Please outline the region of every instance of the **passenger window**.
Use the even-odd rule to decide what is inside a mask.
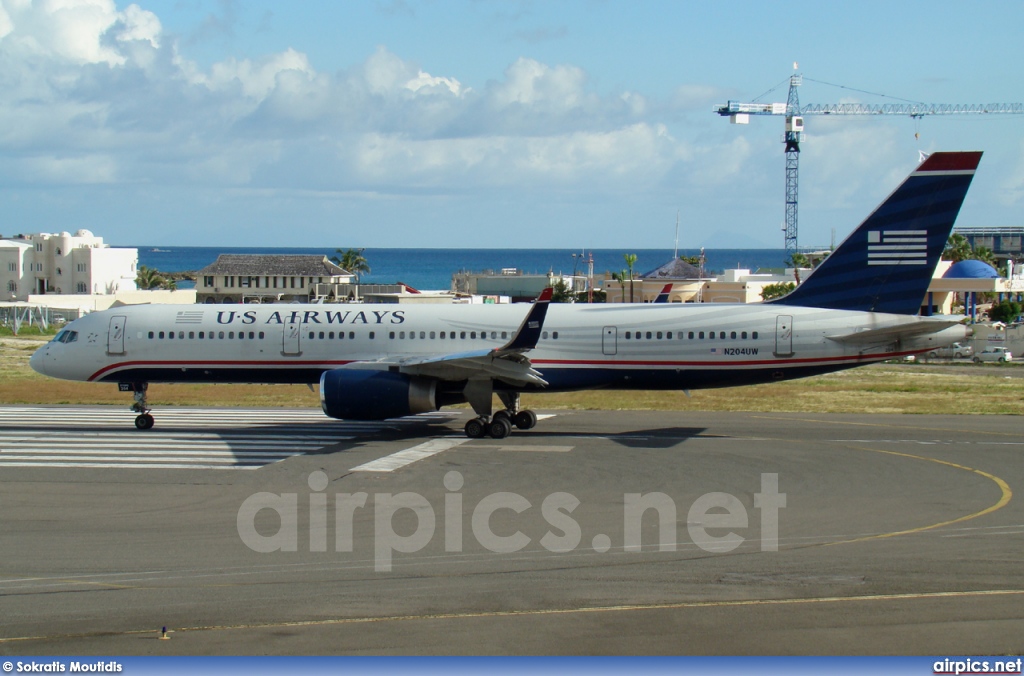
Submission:
[[[507,332],[503,331],[502,333],[501,331],[501,336],[502,340],[506,340],[507,338]]]
[[[652,340],[652,332],[648,331],[647,333],[646,331],[646,339],[650,340],[651,338]]]
[[[148,337],[149,339],[153,339],[154,337],[154,333],[155,332],[152,331],[148,332]],[[59,336],[58,337],[59,339]]]
[[[747,332],[743,331],[742,333],[741,331],[741,339],[746,340],[748,336],[747,337]]]
[[[372,332],[369,332],[368,337],[371,341],[372,340],[375,338],[375,332],[371,331]]]
[[[471,331],[470,338],[472,339],[476,339],[477,335],[475,331],[473,331],[472,333]],[[546,338],[546,335],[545,336]]]
[[[627,340],[631,338],[631,333],[630,331],[626,331],[625,334],[625,339],[627,339]]]
[[[389,332],[389,339],[395,339],[395,333],[396,332],[393,331]]]
[[[228,333],[228,339],[234,339],[234,332],[232,331]],[[312,338],[312,333],[310,337]]]
[[[222,331],[220,331],[218,336],[220,340],[225,338],[225,333]]]
[[[354,339],[355,335],[354,332],[350,331],[348,337],[350,339]]]
[[[200,331],[198,335],[199,339],[204,339],[205,337],[205,333],[204,331]]]
[[[465,339],[466,337],[466,333],[467,332],[463,331],[461,332],[460,333],[460,339]]]
[[[175,338],[175,334],[173,331],[169,331],[171,332],[168,332],[168,339],[173,339]]]
[[[436,335],[434,331],[432,331],[429,333],[429,337],[431,340],[435,339]]]
[[[688,339],[694,339],[694,332],[690,331],[688,334]]]
[[[320,339],[324,339],[325,338],[325,334],[322,330],[320,333],[319,331],[319,337]]]
[[[260,331],[258,335],[259,339],[262,340],[265,338],[265,333],[262,331]]]
[[[758,339],[758,333],[759,332],[756,331],[752,332],[752,339]]]
[[[703,331],[702,331],[698,333],[698,338],[702,340],[703,340],[705,336]]]
[[[547,331],[543,331],[542,334],[542,339],[548,339],[548,333]]]
[[[188,336],[190,340],[194,339],[195,337],[195,333],[191,331],[190,331]]]
[[[335,337],[335,333],[332,331],[328,333],[328,338],[330,339],[334,339]]]
[[[737,338],[737,334],[734,330],[730,335],[731,339],[735,339]]]
[[[552,334],[552,338],[555,340],[557,340],[559,336],[557,331],[554,331]]]
[[[719,334],[719,338],[721,339],[725,339],[726,337],[726,333],[725,331],[721,331]]]
[[[251,340],[255,338],[255,333],[251,331],[249,333],[249,339]]]
[[[419,337],[420,339],[424,339],[426,338],[426,334],[424,331],[420,331]]]
[[[308,336],[310,340],[316,339],[315,338],[315,332],[310,331]]]
[[[399,334],[399,339],[404,339],[405,337],[405,333],[404,331],[400,331]]]

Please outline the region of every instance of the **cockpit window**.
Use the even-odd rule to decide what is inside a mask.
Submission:
[[[54,337],[53,342],[69,343],[76,342],[78,338],[78,332],[70,330],[62,330]]]
[[[64,342],[64,337],[69,331],[63,330],[58,332],[52,340],[52,342]]]
[[[68,343],[76,342],[78,338],[78,331],[68,331],[67,336],[63,342]]]

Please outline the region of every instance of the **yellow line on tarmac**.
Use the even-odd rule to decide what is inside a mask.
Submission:
[[[1012,498],[1013,494],[1008,484],[1002,479],[990,473],[948,461],[905,453],[864,447],[847,446],[847,448],[855,449],[936,463],[980,475],[994,482],[999,488],[1001,492],[1000,499],[992,505],[980,511],[953,519],[925,526],[887,533],[828,543],[823,546],[828,546],[881,539],[922,532],[974,519],[995,512],[1008,504]]]
[[[523,610],[465,612],[373,617],[339,618],[230,625],[216,625],[173,628],[178,633],[208,631],[308,627],[395,622],[492,618],[623,612],[764,606],[785,606],[880,601],[925,600],[1024,595],[1024,589],[988,590],[879,594],[843,597],[824,597],[681,602],[671,603]],[[156,629],[43,636],[0,638],[0,644],[22,641],[61,640],[80,638],[157,634]]]

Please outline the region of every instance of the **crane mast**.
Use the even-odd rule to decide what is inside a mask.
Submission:
[[[748,103],[732,101],[715,106],[714,111],[721,116],[730,118],[732,124],[748,124],[750,115],[785,116],[785,132],[784,137],[786,161],[785,170],[785,221],[783,227],[787,255],[798,251],[798,219],[799,157],[804,125],[803,117],[810,115],[897,115],[918,118],[933,115],[984,114],[1024,114],[1024,103],[952,104],[909,103],[903,104],[868,104],[844,103],[800,105],[797,87],[802,85],[802,74],[792,74],[789,80],[789,90],[787,103]]]

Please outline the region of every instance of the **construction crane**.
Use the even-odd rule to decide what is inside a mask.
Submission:
[[[785,132],[784,137],[786,160],[785,209],[785,250],[790,255],[798,250],[798,210],[799,156],[804,126],[803,117],[810,115],[900,115],[919,119],[931,115],[984,114],[1024,114],[1024,103],[1002,104],[935,104],[915,103],[893,104],[858,104],[854,103],[812,104],[800,107],[798,89],[803,79],[802,74],[795,74],[790,77],[787,103],[743,103],[732,101],[717,105],[713,110],[721,116],[728,116],[733,124],[749,124],[749,115],[766,115],[785,116]]]

